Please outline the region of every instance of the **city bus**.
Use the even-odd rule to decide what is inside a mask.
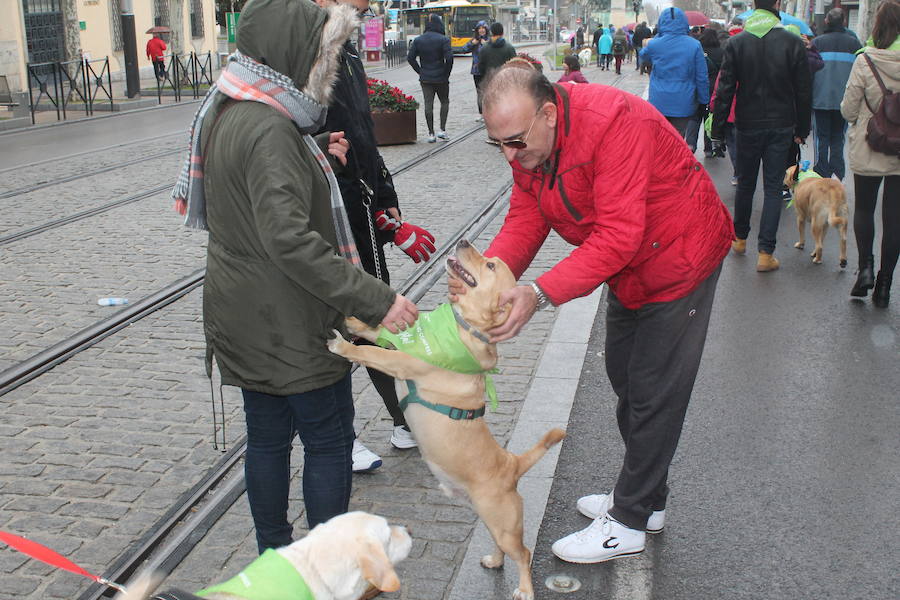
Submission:
[[[471,3],[466,0],[444,0],[428,3],[421,7],[405,9],[400,12],[400,18],[405,39],[409,41],[422,34],[428,17],[432,14],[437,14],[441,16],[445,27],[445,33],[451,40],[451,46],[454,53],[460,53],[467,42],[472,39],[476,24],[480,21],[485,21],[490,26],[494,21],[494,5],[485,2],[479,3]]]

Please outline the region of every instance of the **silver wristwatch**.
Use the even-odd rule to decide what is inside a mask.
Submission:
[[[531,286],[535,293],[537,297],[537,310],[541,310],[551,305],[550,301],[544,292],[536,283],[532,281]]]

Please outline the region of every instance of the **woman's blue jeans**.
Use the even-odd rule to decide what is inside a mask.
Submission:
[[[304,393],[286,396],[275,396],[242,389],[248,439],[245,461],[246,488],[260,553],[268,548],[277,548],[291,543],[293,529],[287,518],[290,477],[290,456],[294,437],[298,434],[304,447],[303,496],[309,528],[347,511],[351,492],[354,406],[352,396],[350,374],[334,384]]]

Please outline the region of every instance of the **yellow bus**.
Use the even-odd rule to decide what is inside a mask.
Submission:
[[[494,21],[494,5],[485,2],[479,3],[471,3],[466,0],[444,0],[428,3],[421,7],[405,9],[400,12],[400,18],[405,38],[410,41],[423,33],[428,16],[432,14],[437,14],[441,16],[445,27],[445,34],[451,39],[451,46],[454,53],[461,53],[464,46],[473,37],[474,29],[479,21],[485,21],[490,26]]]

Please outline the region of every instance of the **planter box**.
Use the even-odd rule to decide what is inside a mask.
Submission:
[[[416,117],[416,111],[403,111],[399,112],[372,112],[371,114],[374,124],[374,132],[377,146],[410,143],[415,143],[417,138]]]

